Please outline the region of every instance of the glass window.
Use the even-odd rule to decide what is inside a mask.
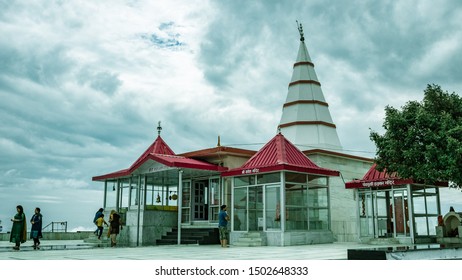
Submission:
[[[213,205],[219,205],[220,191],[220,183],[219,178],[213,178],[211,179],[209,184],[210,184],[209,188],[210,188],[209,194],[210,192],[210,204]]]
[[[286,210],[286,229],[287,231],[296,230],[308,230],[308,225],[307,208],[305,207],[287,207]]]
[[[429,235],[429,233],[427,225],[427,217],[415,217],[415,232],[417,236],[422,236]]]
[[[289,206],[306,206],[307,204],[307,192],[306,194],[307,189],[306,185],[296,184],[287,183],[286,186],[286,205]]]
[[[328,207],[328,192],[327,188],[309,188],[308,191],[308,207]]]
[[[257,175],[257,183],[260,184],[266,184],[271,183],[280,182],[280,173],[278,172],[276,173],[261,174]]]
[[[183,182],[182,191],[182,208],[181,206],[182,212],[182,223],[189,223],[191,215],[190,214],[191,194],[191,181],[185,181]]]
[[[130,188],[129,190],[129,185],[123,184],[120,190],[121,202],[121,207],[128,207],[129,205],[129,194]]]
[[[287,183],[285,188],[286,192],[286,230],[308,230],[307,202],[307,185]]]
[[[307,179],[307,175],[302,173],[298,173],[286,172],[285,174],[285,178],[286,182],[302,183],[306,183]]]
[[[209,221],[213,222],[217,222],[218,220],[218,216],[220,208],[219,209],[220,197],[220,179],[218,178],[211,178],[209,182],[209,194],[210,198],[209,209]]]
[[[309,230],[325,230],[329,229],[328,218],[328,209],[322,209],[310,208],[309,211]]]
[[[271,185],[266,187],[265,193],[266,225],[266,230],[281,230],[280,211],[280,185]]]
[[[235,187],[244,186],[254,185],[255,183],[255,176],[251,175],[253,176],[247,176],[235,177],[234,180],[234,185]]]
[[[327,177],[323,176],[315,175],[310,175],[308,176],[309,184],[312,185],[318,185],[327,186]]]
[[[413,205],[414,213],[419,214],[425,214],[425,198],[424,194],[417,193],[419,194],[414,193],[413,196]]]
[[[245,187],[241,188],[235,188],[234,191],[234,201],[233,206],[234,204],[233,213],[233,220],[234,226],[233,230],[236,231],[247,231],[247,189],[248,188]]]

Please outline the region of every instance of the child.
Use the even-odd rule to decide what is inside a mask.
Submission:
[[[108,225],[108,224],[104,219],[104,214],[100,214],[102,215],[96,220],[96,224],[98,228],[98,239],[100,239],[103,231],[103,225],[104,223],[107,227]]]

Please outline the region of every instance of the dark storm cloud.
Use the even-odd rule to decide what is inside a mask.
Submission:
[[[440,83],[444,90],[461,92],[460,71],[462,37],[460,29],[461,8],[457,1],[442,1],[437,5],[429,1],[244,1],[139,1],[127,3],[45,1],[24,2],[3,0],[0,5],[0,166],[0,189],[16,190],[12,193],[0,191],[0,197],[14,206],[25,196],[31,196],[47,205],[57,204],[57,198],[71,193],[77,197],[74,202],[63,198],[60,207],[69,204],[69,209],[52,208],[48,212],[72,214],[84,208],[90,217],[102,202],[100,183],[91,182],[91,177],[126,168],[155,140],[157,122],[162,121],[162,136],[175,152],[179,153],[216,146],[218,134],[222,145],[232,144],[244,148],[258,149],[276,134],[299,45],[299,35],[295,20],[303,24],[307,46],[341,141],[346,150],[367,152],[364,156],[373,157],[374,147],[369,139],[369,128],[376,130],[381,128],[384,107],[389,104],[399,106],[411,99],[420,99],[427,83]],[[4,207],[2,203],[0,218],[6,220]],[[83,218],[74,216],[80,225]],[[250,143],[261,143],[250,148]]]

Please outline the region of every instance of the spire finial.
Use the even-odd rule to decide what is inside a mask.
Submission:
[[[296,20],[297,24],[297,27],[300,34],[300,41],[304,42],[304,36],[302,24],[297,21],[299,20]]]
[[[220,135],[218,135],[218,138],[217,147],[220,147],[221,146]]]
[[[161,121],[158,121],[158,126],[157,128],[158,134],[159,137],[162,129],[161,125]]]

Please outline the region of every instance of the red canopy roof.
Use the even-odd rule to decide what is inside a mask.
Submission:
[[[175,154],[159,135],[157,138],[148,148],[129,168],[103,175],[93,177],[92,180],[96,181],[123,177],[131,174],[148,160],[152,160],[169,167],[185,168],[215,171],[225,171],[227,168],[201,161],[181,156],[176,156]]]
[[[398,176],[396,172],[390,173],[387,172],[386,169],[381,172],[376,169],[377,165],[374,163],[368,171],[361,180],[355,180],[345,183],[345,188],[366,188],[373,187],[382,188],[399,185],[409,184],[416,183],[411,179],[404,179]],[[434,185],[443,186],[448,186],[447,182],[438,182]]]
[[[248,174],[261,173],[285,170],[332,176],[339,176],[339,172],[332,170],[319,167],[314,163],[294,145],[279,132],[274,138],[270,140],[267,144],[254,155],[242,166],[222,173],[223,177]]]

